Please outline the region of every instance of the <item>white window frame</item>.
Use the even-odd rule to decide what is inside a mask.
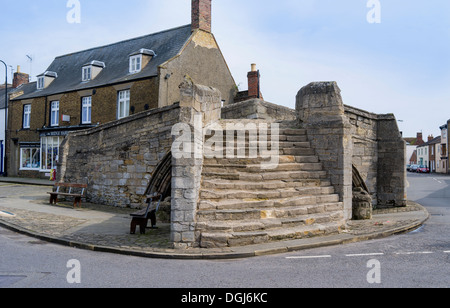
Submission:
[[[133,56],[130,56],[129,71],[131,73],[137,73],[141,71],[142,67],[142,55],[137,55]]]
[[[52,169],[56,169],[57,161],[59,157],[59,147],[64,137],[47,136],[49,137],[41,137],[41,146],[40,151],[41,155],[40,168],[40,172],[47,172]],[[48,168],[48,160],[50,160],[50,168]]]
[[[45,83],[45,78],[43,75],[42,77],[38,77],[37,80],[37,90],[40,90],[44,89]]]
[[[92,76],[92,71],[91,66],[87,66],[82,68],[82,81],[90,81]]]
[[[91,120],[92,114],[92,96],[82,97],[82,101],[81,120],[81,124],[91,124],[92,118]],[[86,110],[86,114],[85,112]]]
[[[52,101],[51,103],[50,122],[50,126],[55,127],[55,126],[59,126],[59,101]]]
[[[40,151],[41,149],[37,147],[32,147],[30,148],[20,148],[20,170],[34,170],[39,171],[41,166],[40,162],[41,156]],[[23,164],[25,155],[29,156],[30,157],[25,157],[30,160],[31,167],[25,166],[25,168]],[[33,167],[33,157],[37,157],[35,156],[37,155],[38,162],[37,160],[37,166]],[[29,153],[25,153],[28,152],[29,150]]]
[[[24,129],[28,129],[30,128],[31,110],[31,104],[25,104],[23,108],[23,127]]]
[[[117,115],[117,119],[121,119],[129,116],[130,110],[130,90],[129,90],[118,91]]]

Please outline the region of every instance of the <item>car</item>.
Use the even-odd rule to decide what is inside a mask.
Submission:
[[[411,166],[409,171],[412,172],[417,172],[417,170],[419,166],[419,165],[414,164],[412,165]]]
[[[425,166],[422,165],[417,168],[417,173],[429,173],[429,169]]]
[[[406,165],[406,169],[409,173],[411,166],[410,164],[409,164]]]

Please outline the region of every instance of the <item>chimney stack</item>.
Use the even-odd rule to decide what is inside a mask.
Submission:
[[[419,146],[423,144],[424,143],[423,138],[423,134],[421,133],[417,133],[416,144],[416,145],[420,145]]]
[[[192,22],[191,26],[193,31],[198,29],[203,30],[207,32],[211,32],[211,23],[212,7],[211,0],[192,0]]]
[[[256,64],[251,64],[251,70],[248,74],[248,96],[252,98],[261,98],[260,91],[260,76],[259,72],[256,68]]]
[[[432,141],[434,139],[433,135],[429,135],[428,138],[428,142]]]
[[[12,88],[16,88],[23,84],[28,84],[29,82],[29,75],[24,73],[21,73],[20,70],[20,66],[17,66],[17,72],[14,73]]]

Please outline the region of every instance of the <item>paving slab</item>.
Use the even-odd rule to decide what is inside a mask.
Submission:
[[[184,249],[173,249],[170,240],[170,223],[158,223],[158,229],[148,229],[144,235],[139,234],[133,235],[129,234],[130,218],[129,214],[136,210],[111,207],[89,203],[83,203],[81,209],[73,209],[71,202],[61,202],[56,205],[50,205],[47,193],[52,188],[41,181],[35,183],[31,180],[6,182],[0,180],[0,226],[43,240],[68,246],[106,252],[154,258],[183,259],[222,259],[243,258],[274,254],[333,245],[343,244],[385,237],[400,233],[411,231],[421,226],[429,217],[427,210],[419,204],[409,201],[407,207],[401,208],[375,210],[372,220],[358,221],[349,221],[346,228],[339,234],[260,244],[240,247],[205,249],[200,248]]]

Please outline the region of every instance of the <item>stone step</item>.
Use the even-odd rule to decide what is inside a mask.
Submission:
[[[234,173],[224,172],[211,172],[203,171],[202,175],[204,179],[223,179],[232,180],[255,181],[282,180],[291,181],[291,180],[310,179],[326,179],[326,171],[286,171],[257,173],[239,172]]]
[[[330,181],[326,180],[309,180],[307,179],[295,181],[283,181],[277,180],[260,182],[248,181],[231,180],[213,179],[203,179],[202,186],[203,189],[212,189],[235,190],[242,189],[244,186],[246,190],[280,189],[288,188],[295,187],[293,188],[310,187],[326,187],[331,186]]]
[[[322,171],[323,167],[321,163],[279,163],[272,169],[262,170],[262,164],[249,164],[245,165],[241,164],[224,164],[226,165],[218,164],[204,164],[203,167],[204,172],[210,173],[213,172],[222,172],[227,171],[232,173],[241,172],[248,172],[252,173],[259,172],[268,172],[291,171]]]
[[[281,148],[279,149],[280,155],[285,155],[304,156],[310,156],[315,155],[315,150],[311,148],[296,148],[292,147],[294,148]]]
[[[268,199],[273,199],[288,198],[305,195],[325,195],[334,194],[334,187],[286,187],[275,189],[258,190],[252,189],[242,186],[240,190],[230,189],[210,189],[202,188],[200,192],[200,196],[202,200],[208,200],[241,199],[243,200],[248,199],[255,199],[259,200]]]
[[[256,244],[285,240],[306,238],[314,236],[328,235],[340,233],[345,227],[344,221],[334,221],[328,223],[296,226],[288,228],[277,228],[272,230],[268,230],[240,232],[202,232],[201,236],[200,245],[205,248],[228,247],[233,247]]]
[[[287,143],[283,146],[288,146],[295,143],[309,142],[307,135],[271,135],[269,131],[269,133],[263,137],[259,135],[252,135],[251,141],[261,143],[266,141],[269,146],[272,140],[275,142],[278,141],[279,143],[283,142]],[[250,139],[248,132],[242,140],[242,136],[234,135],[232,138],[228,137],[229,141],[235,144],[239,141],[240,142],[245,141],[245,143],[248,143]],[[215,133],[205,134],[205,139],[207,141],[215,135]],[[226,131],[223,134],[222,145],[223,143],[224,147],[227,141]],[[212,140],[215,141],[217,140]]]
[[[259,164],[262,162],[270,161],[270,158],[264,158],[260,157],[254,158],[226,158],[226,156],[222,156],[224,157],[204,158],[204,165],[227,165],[231,164],[236,165]],[[286,163],[318,163],[319,161],[318,157],[314,155],[305,156],[283,155],[279,155],[279,164]]]
[[[247,134],[249,133],[258,134],[262,131],[264,127],[260,124],[266,124],[267,131],[269,134],[274,127],[269,123],[262,121],[258,122],[257,120],[236,119],[232,121],[227,120],[223,121],[219,121],[217,127],[220,127],[225,135],[227,130],[233,130],[236,134],[244,132]],[[278,129],[279,135],[290,135],[288,136],[297,135],[306,135],[307,133],[306,129],[300,128],[288,128],[281,126],[283,125],[278,125]]]
[[[328,223],[334,221],[338,221],[343,219],[343,215],[342,211],[334,211],[336,212],[323,213],[299,216],[295,217],[275,218],[271,218],[260,220],[232,221],[219,221],[197,222],[197,230],[203,232],[243,232],[265,230],[269,230],[279,228],[287,228],[304,225],[311,225],[315,223]]]
[[[326,210],[325,205],[339,202],[339,194],[328,194],[326,195],[302,195],[281,199],[257,198],[233,199],[212,199],[206,200],[202,198],[199,202],[199,213],[203,211],[217,211],[250,210],[269,211],[278,208],[285,209],[283,208],[293,207],[312,206],[317,208],[317,211]]]

